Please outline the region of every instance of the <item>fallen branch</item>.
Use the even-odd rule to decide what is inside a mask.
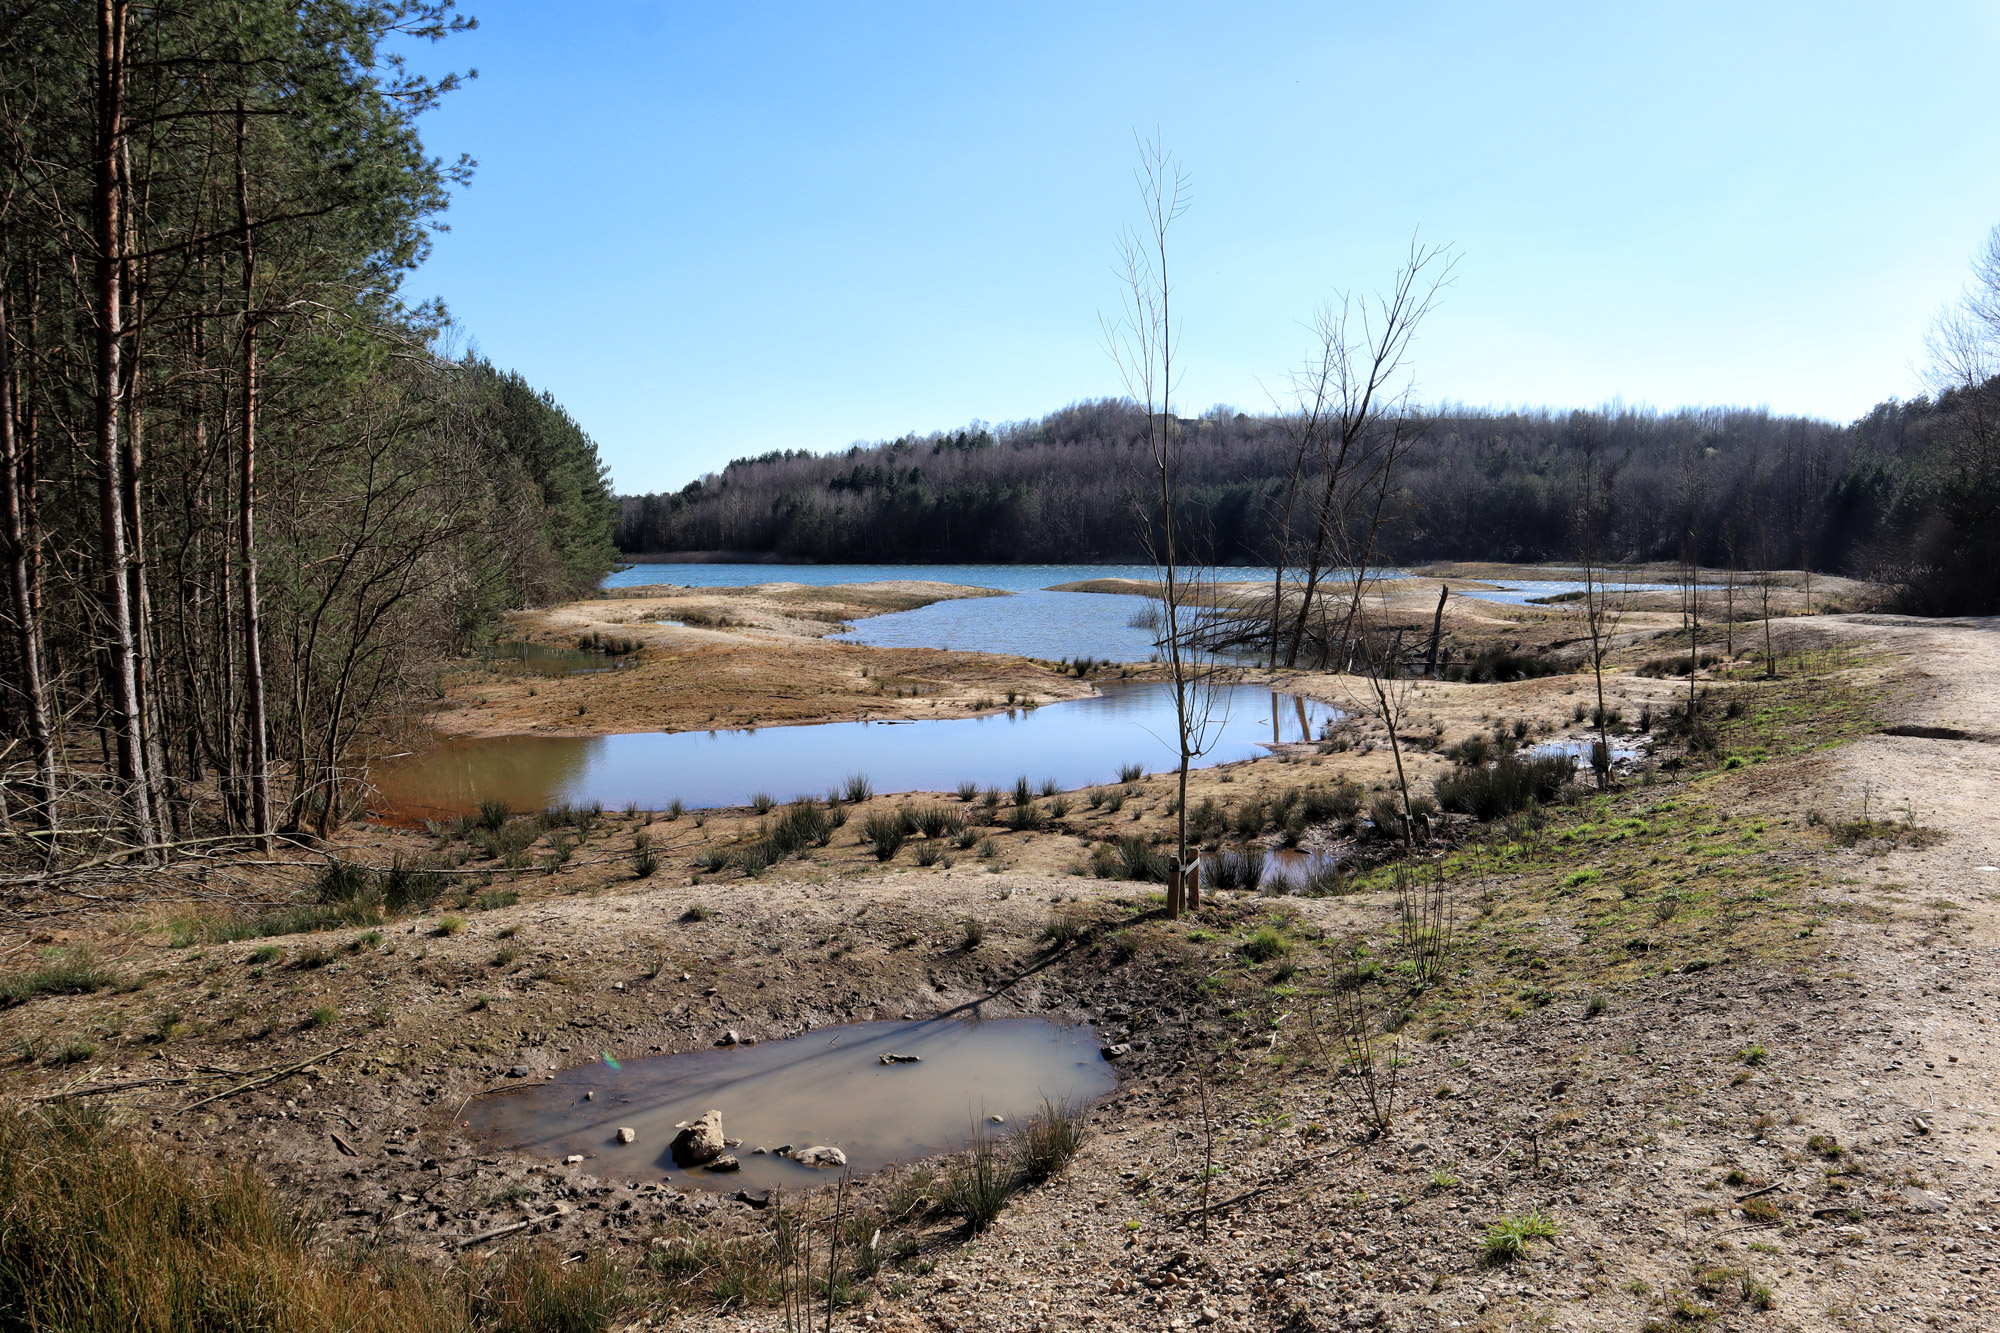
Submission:
[[[270,1085],[299,1072],[305,1068],[349,1049],[353,1043],[347,1043],[313,1056],[293,1062],[231,1088],[222,1091],[180,1108],[174,1114],[182,1114],[213,1102],[229,1098],[244,1092]]]
[[[570,1210],[568,1205],[558,1204],[554,1211],[540,1216],[526,1219],[461,1239],[457,1243],[457,1248],[462,1249],[507,1236],[540,1224],[555,1220],[567,1214]]]

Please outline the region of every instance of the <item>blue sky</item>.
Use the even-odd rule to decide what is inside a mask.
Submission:
[[[424,58],[481,74],[426,123],[432,150],[481,163],[409,294],[442,296],[480,352],[552,392],[595,437],[621,491],[673,488],[739,455],[1026,417],[1122,388],[1100,342],[1099,315],[1116,310],[1115,238],[1138,215],[1134,136],[1159,134],[1193,177],[1193,206],[1174,232],[1186,414],[1220,403],[1262,411],[1311,343],[1304,325],[1331,290],[1383,284],[1414,232],[1460,252],[1457,280],[1415,349],[1422,396],[1477,405],[1739,404],[1849,418],[1884,396],[1918,392],[1922,335],[2000,214],[2000,9],[1984,4],[801,4],[462,0],[482,25]]]

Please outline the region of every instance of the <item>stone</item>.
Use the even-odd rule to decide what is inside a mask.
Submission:
[[[584,1098],[587,1101],[594,1100],[595,1096],[595,1090],[585,1091]]]
[[[734,1030],[728,1030],[717,1040],[716,1045],[721,1046],[733,1046],[740,1043],[739,1034]]]
[[[532,1071],[530,1066],[526,1065],[515,1065],[510,1068],[508,1072],[508,1076],[514,1078],[524,1078],[529,1076]]]
[[[793,1149],[788,1155],[795,1161],[803,1165],[819,1168],[845,1166],[847,1162],[844,1152],[836,1147],[817,1145]]]
[[[564,1158],[565,1164],[572,1165],[580,1164],[585,1160],[583,1154],[570,1154]]]
[[[891,1053],[883,1053],[879,1058],[879,1063],[886,1066],[894,1064],[907,1063],[917,1063],[922,1061],[920,1056]]]
[[[1901,1193],[1910,1206],[1920,1212],[1946,1212],[1950,1203],[1945,1196],[1929,1192],[1918,1186],[1910,1185],[1903,1188]]]
[[[762,1209],[768,1206],[771,1192],[764,1190],[755,1191],[747,1190],[737,1190],[730,1196],[733,1200],[746,1204],[754,1209]]]
[[[988,1117],[990,1123],[997,1125],[1006,1124],[1006,1117],[998,1114],[993,1114]]]
[[[1106,1044],[1102,1049],[1102,1055],[1108,1060],[1115,1060],[1129,1054],[1132,1046],[1124,1043]]]
[[[622,1144],[630,1144],[636,1140],[636,1131],[631,1127],[619,1127],[616,1132],[617,1141]]]
[[[722,1155],[725,1145],[721,1114],[718,1109],[711,1109],[679,1131],[672,1142],[671,1153],[676,1164],[685,1167],[705,1164]]]
[[[710,1161],[708,1169],[713,1172],[734,1172],[740,1170],[740,1160],[731,1154],[725,1154]]]

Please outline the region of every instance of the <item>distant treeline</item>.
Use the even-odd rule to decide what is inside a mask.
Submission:
[[[398,285],[420,259],[457,169],[426,154],[415,122],[453,83],[415,76],[390,49],[462,27],[441,0],[378,5],[357,0],[196,0],[167,6],[105,3],[10,6],[0,32],[0,622],[0,825],[26,820],[66,831],[47,851],[114,837],[152,857],[161,843],[218,831],[332,826],[361,794],[357,750],[430,689],[434,661],[487,633],[502,609],[585,591],[613,564],[611,496],[592,441],[550,398],[480,360],[439,356],[440,311],[405,306]]]
[[[1605,488],[1606,553],[1618,560],[1686,559],[1691,547],[1705,564],[1843,572],[1885,578],[1924,609],[1992,608],[1996,487],[1967,461],[1993,455],[1984,409],[2000,394],[1998,381],[1979,390],[1881,406],[1853,425],[1746,410],[1437,413],[1398,467],[1380,549],[1385,560],[1555,561],[1573,556],[1581,458],[1592,451]],[[1142,559],[1145,416],[1127,402],[1081,402],[1033,422],[924,435],[822,455],[790,450],[739,461],[674,493],[623,498],[616,542],[627,554],[733,549],[837,561],[1081,562]],[[1186,423],[1183,479],[1199,536],[1218,563],[1265,563],[1277,552],[1296,424],[1283,418],[1216,411]]]

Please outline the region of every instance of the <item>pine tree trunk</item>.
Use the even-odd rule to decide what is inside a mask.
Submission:
[[[128,584],[128,562],[121,477],[120,420],[123,341],[123,226],[120,214],[119,161],[123,138],[123,90],[127,0],[99,0],[98,21],[96,186],[93,213],[96,247],[96,403],[95,448],[99,474],[99,516],[108,671],[115,717],[117,778],[130,836],[142,846],[157,842],[145,764],[138,668]]]
[[[245,721],[252,829],[268,850],[272,828],[264,678],[261,654],[255,539],[255,467],[257,403],[256,317],[254,307],[254,252],[252,246],[245,158],[247,115],[239,102],[236,129],[236,184],[239,215],[244,321],[242,335],[243,398],[239,458],[238,538],[243,622]]]
[[[7,318],[4,264],[0,266],[0,522],[4,523],[5,553],[21,677],[18,688],[36,774],[33,802],[40,824],[50,828],[56,827],[56,764],[42,664],[41,632],[33,597],[28,518],[24,498],[23,460],[16,432],[15,381],[12,331]]]

